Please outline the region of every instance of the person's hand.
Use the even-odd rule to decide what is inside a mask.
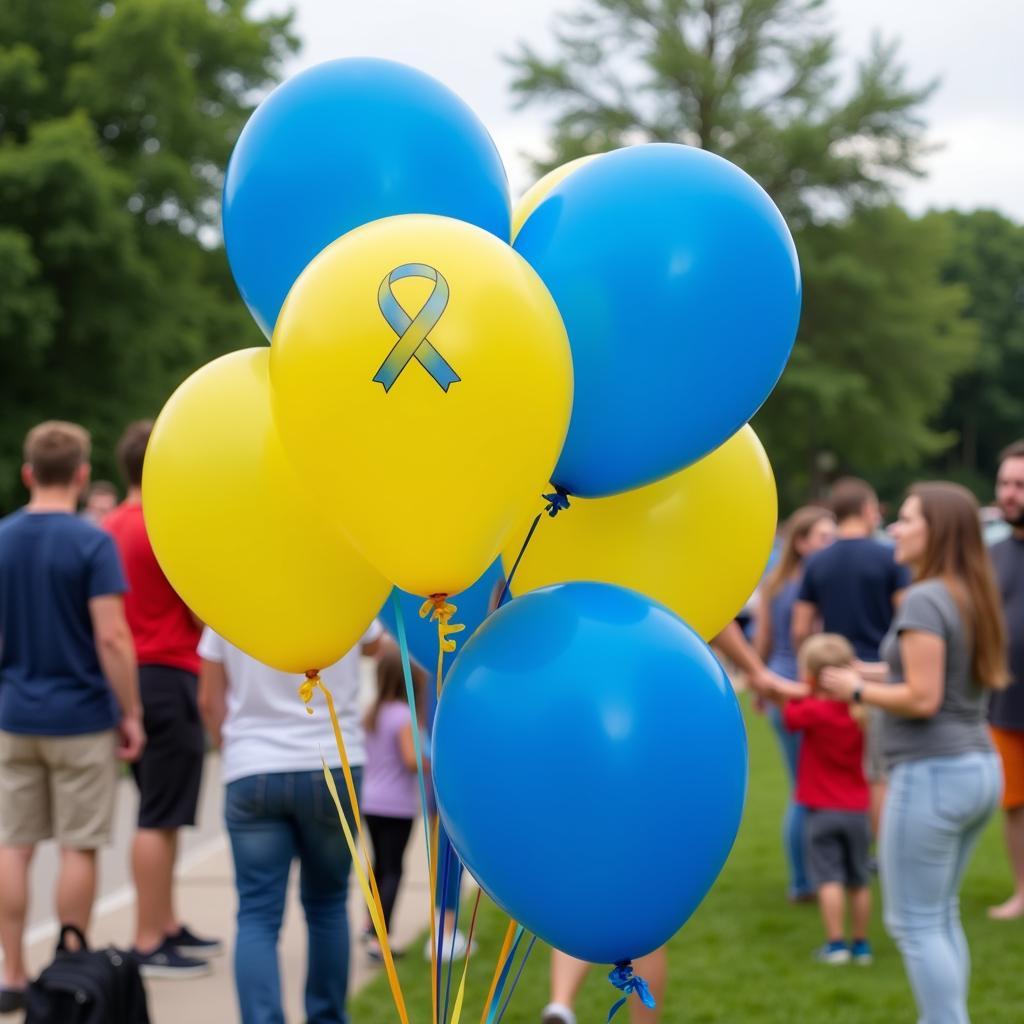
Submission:
[[[863,686],[863,682],[859,674],[852,667],[827,667],[822,670],[819,676],[819,689],[837,699],[847,702],[851,701],[854,693],[859,687]]]
[[[118,759],[131,763],[135,762],[140,758],[146,742],[146,737],[140,713],[136,713],[122,717],[118,727],[119,743],[117,750]]]
[[[864,681],[878,683],[884,683],[888,681],[889,673],[889,667],[887,663],[883,662],[866,662],[858,660],[854,662],[853,667]]]

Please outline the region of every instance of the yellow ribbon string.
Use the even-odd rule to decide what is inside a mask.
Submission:
[[[504,940],[498,957],[487,998],[484,1004],[480,1024],[486,1024],[487,1017],[495,994],[502,969],[510,951],[517,925],[514,920],[510,919]]]
[[[439,818],[435,816],[431,828],[431,834],[429,838],[430,850],[429,881],[429,893],[431,936],[431,977],[432,1021],[437,1024],[439,1019],[439,1001],[437,961],[437,946],[438,928],[443,924],[437,920],[436,905],[437,875],[437,863],[439,840]]]
[[[358,836],[358,845],[346,818],[332,773],[322,758],[324,776],[344,833],[355,873],[380,945],[386,973],[401,1024],[409,1024],[405,1003],[393,958],[376,880],[370,864],[369,854],[359,811],[355,786],[332,696],[316,671],[309,671],[299,689],[299,695],[306,706],[307,713],[314,714],[310,704],[314,691],[319,688],[325,697]],[[360,849],[368,867],[363,871]]]
[[[481,899],[481,890],[478,888],[477,892],[468,933],[466,951],[459,985],[451,1019],[451,1024],[460,1024],[468,970],[473,947],[473,939],[477,917]]]
[[[436,680],[436,687],[439,695],[442,687],[444,655],[456,651],[456,641],[449,637],[465,630],[465,624],[450,622],[458,607],[447,601],[447,595],[433,595],[424,602],[419,611],[419,616],[437,622],[439,646]]]

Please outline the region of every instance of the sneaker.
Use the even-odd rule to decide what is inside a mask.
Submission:
[[[824,964],[837,965],[846,964],[850,962],[851,956],[849,949],[843,941],[830,942],[818,949],[815,954],[817,961]]]
[[[574,1011],[569,1007],[561,1003],[553,1002],[547,1005],[542,1011],[541,1016],[541,1024],[576,1024],[576,1017]]]
[[[443,939],[440,958],[442,963],[461,959],[467,955],[467,949],[471,953],[476,951],[477,945],[475,941],[469,944],[462,932],[456,929],[454,934],[445,935]],[[433,954],[432,950],[436,952],[436,940],[427,939],[424,949],[424,959],[430,961]]]
[[[873,964],[873,959],[872,950],[870,944],[867,940],[855,940],[852,946],[851,953],[853,963],[862,966],[867,966]]]
[[[210,973],[210,965],[207,961],[181,955],[170,940],[166,940],[157,949],[147,954],[143,954],[136,950],[135,953],[141,974],[145,977],[171,979],[200,977]]]
[[[18,1012],[24,1009],[25,1005],[25,993],[24,989],[5,988],[0,988],[0,1014],[4,1015]]]
[[[220,940],[197,937],[186,925],[181,925],[177,933],[168,936],[166,940],[185,956],[206,957],[220,955],[223,951],[223,944]]]

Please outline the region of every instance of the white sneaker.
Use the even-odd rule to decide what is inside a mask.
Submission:
[[[541,1024],[576,1024],[576,1017],[574,1011],[569,1007],[561,1003],[551,1002],[543,1010],[541,1016]]]
[[[470,952],[475,952],[478,944],[474,941],[469,945],[462,932],[457,929],[453,935],[444,935],[441,951],[441,963],[451,960],[459,960],[466,956],[468,947]],[[431,961],[432,951],[436,951],[436,940],[428,939],[424,948],[424,960]]]

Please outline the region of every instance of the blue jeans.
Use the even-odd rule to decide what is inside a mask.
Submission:
[[[999,804],[1002,787],[1001,765],[995,753],[972,753],[900,763],[892,771],[881,825],[880,860],[886,928],[900,949],[919,1011],[919,1024],[970,1024],[967,1009],[970,967],[969,950],[960,920],[959,891],[968,860],[988,819]]]
[[[349,939],[346,906],[350,856],[322,771],[252,775],[232,782],[226,788],[225,817],[234,859],[238,900],[235,978],[243,1024],[284,1024],[276,946],[283,916],[289,872],[294,857],[300,861],[300,894],[308,929],[308,963],[305,996],[306,1019],[311,1024],[347,1024],[345,1005],[348,975]],[[335,782],[350,824],[352,815],[341,770],[334,770]],[[352,768],[358,792],[362,769]]]
[[[801,733],[788,731],[783,724],[781,710],[776,704],[769,704],[767,714],[775,731],[787,767],[790,783],[790,798],[787,804],[782,827],[783,845],[786,855],[789,873],[789,895],[798,897],[814,892],[806,875],[805,854],[806,809],[795,801],[793,797],[801,738]]]

